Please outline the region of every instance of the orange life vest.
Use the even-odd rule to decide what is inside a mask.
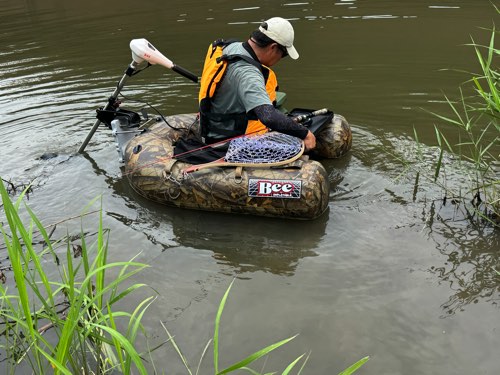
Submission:
[[[243,60],[259,68],[264,77],[266,85],[266,90],[273,105],[276,100],[276,93],[278,86],[276,75],[272,69],[261,64],[252,58],[245,55],[225,55],[223,49],[228,45],[235,42],[234,40],[226,41],[220,39],[210,44],[205,59],[200,85],[199,97],[201,134],[205,138],[210,131],[220,134],[220,140],[244,134],[257,133],[263,133],[268,131],[267,127],[257,119],[249,119],[246,113],[237,113],[217,114],[211,113],[211,104],[224,77],[229,64],[236,61]]]

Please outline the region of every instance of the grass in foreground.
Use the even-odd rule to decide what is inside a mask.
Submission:
[[[37,374],[102,374],[118,372],[129,374],[135,373],[146,374],[145,359],[150,353],[139,353],[134,344],[139,333],[144,333],[141,321],[148,307],[153,301],[153,296],[143,300],[132,313],[116,310],[115,305],[136,290],[146,285],[137,283],[124,288],[125,282],[148,266],[134,261],[108,263],[108,233],[103,227],[102,210],[99,211],[99,223],[95,241],[89,246],[82,227],[80,235],[80,245],[74,245],[68,241],[52,241],[45,228],[29,207],[25,206],[29,219],[29,224],[24,224],[19,212],[24,193],[13,203],[0,179],[0,191],[7,226],[0,222],[0,227],[11,264],[15,285],[12,291],[4,284],[0,284],[0,353],[5,360],[4,367],[12,375],[18,370],[29,370]],[[219,334],[221,316],[233,283],[231,283],[221,301],[216,315],[213,339],[208,342],[200,359],[196,374],[211,344],[213,345],[213,374],[226,374],[241,370],[255,375],[260,373],[248,367],[254,362],[293,340],[295,336],[279,341],[260,350],[224,369],[220,369]],[[296,369],[300,375],[310,357],[304,353],[285,367],[281,374],[286,375]],[[48,258],[52,259],[59,270],[59,280],[54,282],[44,268]],[[164,327],[170,341],[183,362],[188,374],[193,374],[178,346],[168,330]],[[365,357],[345,370],[339,375],[351,375],[369,359]],[[38,252],[33,244],[35,231],[43,237],[43,249]],[[61,245],[66,249],[64,261],[60,260],[56,250]],[[106,275],[110,271],[119,275],[109,280]]]
[[[76,248],[81,255],[77,264],[69,240],[65,245],[66,251],[64,260],[60,261],[54,249],[56,244],[51,241],[45,229],[32,211],[26,206],[30,219],[29,225],[24,224],[19,214],[19,210],[24,194],[19,197],[15,203],[11,201],[2,182],[0,182],[0,193],[8,227],[0,226],[10,261],[16,286],[12,289],[0,284],[0,323],[1,329],[0,348],[8,359],[9,372],[13,374],[18,366],[30,367],[34,373],[76,374],[106,373],[115,369],[128,374],[134,366],[140,374],[147,374],[142,359],[134,347],[134,341],[141,326],[140,321],[152,298],[144,300],[133,312],[115,311],[114,305],[144,284],[134,284],[122,290],[118,289],[125,281],[147,266],[133,261],[108,263],[108,247],[107,234],[102,225],[102,212],[100,218],[96,242],[88,246],[82,229],[80,238],[81,244]],[[58,281],[51,280],[43,267],[47,256],[52,258],[58,266],[60,276]],[[36,230],[44,237],[44,247],[41,252],[34,251],[33,236]],[[112,269],[119,273],[117,278],[106,280],[106,273]],[[118,321],[127,327],[125,333],[121,333],[117,328]]]

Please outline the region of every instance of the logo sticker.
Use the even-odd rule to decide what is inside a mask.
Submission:
[[[300,199],[301,195],[301,190],[302,180],[277,180],[255,179],[249,179],[248,196],[253,197],[287,198],[296,199]]]

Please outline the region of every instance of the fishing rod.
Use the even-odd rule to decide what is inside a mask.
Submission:
[[[313,117],[325,114],[326,114],[330,111],[326,108],[324,108],[312,112],[308,114],[300,115],[293,118],[293,119],[295,122],[300,123],[304,122]]]
[[[114,109],[114,106],[120,92],[123,88],[128,78],[139,72],[137,69],[143,62],[147,62],[149,66],[158,64],[172,70],[196,83],[198,82],[198,77],[194,74],[174,63],[160,52],[149,42],[143,38],[141,39],[133,39],[130,43],[130,48],[132,52],[132,61],[126,70],[123,76],[120,80],[116,88],[103,109],[103,111],[109,111]],[[84,141],[78,150],[78,154],[83,152],[101,123],[101,119],[97,119]]]

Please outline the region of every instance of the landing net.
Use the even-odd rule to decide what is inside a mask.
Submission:
[[[231,140],[228,150],[224,159],[226,162],[237,163],[272,163],[284,161],[292,158],[298,154],[302,149],[302,140],[292,136],[277,132],[269,132],[262,135],[248,136],[241,137]]]

